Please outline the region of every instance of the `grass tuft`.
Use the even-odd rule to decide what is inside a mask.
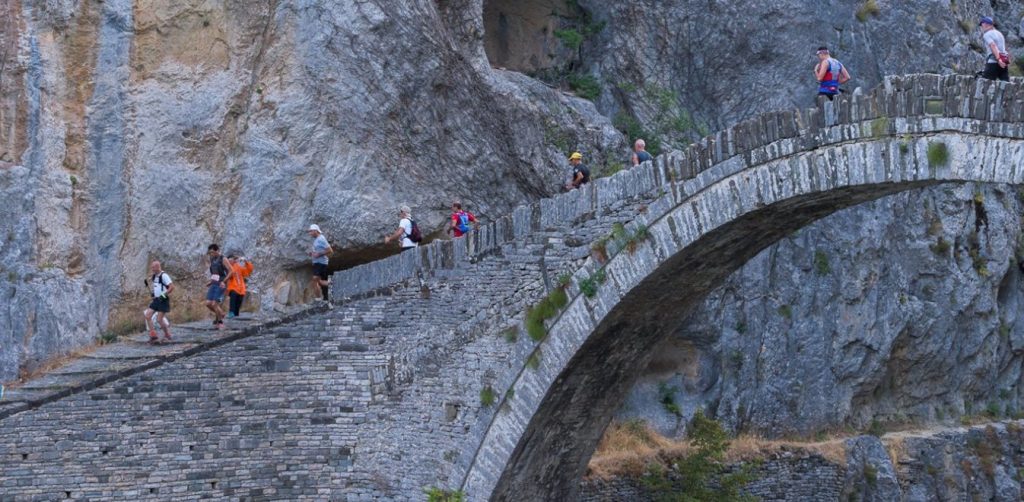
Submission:
[[[480,400],[481,406],[486,407],[492,406],[495,402],[496,398],[494,390],[490,385],[486,385],[480,392]]]
[[[950,157],[949,151],[947,145],[942,142],[930,142],[927,151],[927,157],[930,167],[941,167],[948,164]]]

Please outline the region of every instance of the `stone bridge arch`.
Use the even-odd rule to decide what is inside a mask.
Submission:
[[[519,370],[509,384],[516,401],[510,412],[495,414],[468,460],[461,488],[474,500],[564,500],[570,498],[607,423],[655,345],[681,323],[696,304],[721,281],[764,248],[804,226],[838,210],[898,192],[943,183],[974,182],[1024,184],[1024,87],[963,78],[926,75],[889,79],[869,95],[857,95],[807,111],[770,114],[722,132],[683,152],[661,158],[648,170],[662,193],[627,230],[628,234],[643,225],[648,236],[631,253],[615,249],[606,264],[591,260],[574,275],[569,304],[548,326],[549,335],[537,348],[545,354],[537,371]],[[606,280],[592,299],[581,294],[579,284],[601,270]]]

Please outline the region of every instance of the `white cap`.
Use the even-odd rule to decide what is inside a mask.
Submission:
[[[321,230],[319,226],[315,224],[311,224],[308,230],[308,231],[312,231],[321,232]]]

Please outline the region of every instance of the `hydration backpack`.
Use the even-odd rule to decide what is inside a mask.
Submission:
[[[457,215],[457,220],[458,222],[456,226],[460,233],[464,234],[469,232],[470,228],[469,224],[470,220],[468,213],[464,211],[460,211]]]
[[[408,237],[413,242],[419,244],[422,240],[422,235],[418,226],[414,220],[410,219],[411,227],[411,231]]]

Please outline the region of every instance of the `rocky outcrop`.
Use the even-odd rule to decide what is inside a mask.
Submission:
[[[582,149],[590,156],[625,145],[619,135],[591,104],[516,73],[490,70],[481,42],[482,4],[458,5],[423,0],[396,5],[392,2],[229,2],[107,1],[2,2],[0,137],[0,183],[9,216],[0,225],[5,241],[0,288],[16,292],[0,316],[0,380],[5,380],[45,358],[83,344],[113,324],[136,317],[146,299],[141,283],[149,259],[160,259],[182,288],[178,305],[190,304],[202,286],[203,253],[210,242],[246,252],[259,266],[250,286],[255,304],[301,301],[307,280],[304,226],[317,221],[341,252],[334,262],[337,267],[394,252],[381,246],[381,236],[395,225],[395,207],[409,202],[425,231],[438,229],[450,200],[463,199],[480,215],[497,215],[517,204],[556,191],[564,174],[565,149]]]
[[[1024,462],[1019,446],[1023,438],[1021,421],[1011,421],[981,426],[888,434],[882,437],[862,436],[849,439],[832,446],[845,453],[837,459],[799,448],[786,448],[752,464],[752,480],[742,491],[762,501],[850,500],[869,501],[991,500],[1008,502],[1020,500]],[[589,502],[626,500],[639,501],[660,500],[651,486],[629,476],[607,479],[590,479],[582,481],[580,500]],[[667,478],[678,484],[678,475],[670,470]]]
[[[849,426],[865,428],[873,422],[943,421],[991,407],[1011,415],[1020,408],[1024,337],[1020,316],[1024,282],[1018,265],[1022,232],[1022,202],[1017,189],[964,185],[901,194],[832,215],[761,253],[723,284],[660,350],[621,413],[622,417],[644,417],[665,434],[682,435],[685,420],[663,403],[668,398],[687,416],[698,408],[709,409],[735,430],[748,430],[770,435],[805,434]]]

